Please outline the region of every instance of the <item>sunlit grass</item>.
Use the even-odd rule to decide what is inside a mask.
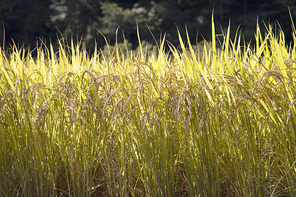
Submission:
[[[179,33],[180,48],[167,44],[171,52],[165,53],[165,38],[159,44],[158,52],[147,56],[145,49],[140,46],[139,52],[129,51],[123,54],[118,46],[112,51],[102,53],[96,49],[91,57],[81,45],[71,42],[68,47],[61,41],[57,52],[51,47],[42,46],[36,49],[38,54],[34,58],[29,50],[14,47],[9,51],[0,50],[0,192],[1,196],[192,196],[295,196],[296,170],[295,166],[296,156],[295,94],[296,90],[295,78],[296,66],[295,42],[286,44],[283,32],[274,32],[271,26],[267,26],[264,38],[258,26],[255,36],[255,44],[246,43],[238,33],[234,40],[230,40],[230,27],[224,34],[224,39],[220,47],[216,46],[213,20],[213,40],[196,51],[189,41],[188,35],[184,40]],[[295,29],[293,35],[295,40]]]

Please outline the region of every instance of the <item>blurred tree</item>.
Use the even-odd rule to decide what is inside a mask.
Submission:
[[[45,0],[41,1],[37,0],[25,0],[27,1],[19,0],[13,0],[15,1],[7,0],[1,0],[0,13],[0,21],[4,22],[6,37],[6,42],[11,42],[12,38],[16,43],[28,45],[34,48],[36,41],[37,37],[44,38],[48,37],[52,34],[50,27],[50,10],[49,8],[50,0]],[[4,31],[1,27],[1,37],[2,43],[4,38]]]
[[[148,41],[153,42],[153,38],[150,34],[146,24],[148,25],[151,31],[155,32],[156,28],[161,25],[164,18],[165,8],[158,4],[151,2],[149,6],[144,7],[137,3],[134,4],[132,8],[124,8],[120,7],[115,3],[102,3],[101,6],[103,17],[99,18],[102,25],[98,28],[110,41],[113,45],[115,41],[115,30],[119,27],[124,33],[126,39],[133,44],[133,48],[137,47],[138,42],[137,33],[137,24],[140,31],[141,38]],[[122,37],[120,31],[118,37],[119,42],[122,41]]]
[[[95,0],[52,0],[50,7],[52,13],[50,16],[51,21],[55,24],[56,31],[58,30],[62,35],[58,36],[69,40],[71,38],[80,40],[82,38],[85,45],[89,48],[94,48],[94,39],[96,35],[96,30],[98,27],[99,18],[101,15],[100,9],[100,5],[99,1]]]
[[[133,48],[137,47],[138,42],[137,33],[137,23],[141,35],[141,39],[149,42],[147,43],[154,43],[153,39],[145,24],[146,22],[155,37],[159,39],[160,35],[166,33],[166,38],[175,45],[178,45],[177,26],[183,36],[185,36],[185,24],[186,24],[191,40],[194,44],[198,31],[199,33],[198,42],[204,39],[211,40],[211,20],[213,8],[217,33],[220,31],[219,25],[225,30],[228,26],[230,18],[231,22],[232,39],[239,25],[247,41],[253,38],[256,27],[257,17],[259,18],[259,22],[277,19],[286,19],[279,23],[284,27],[290,27],[290,20],[287,20],[288,16],[288,12],[287,5],[291,6],[291,9],[295,10],[295,3],[291,0],[242,0],[156,0],[152,1],[142,0],[111,0],[107,1],[87,0],[53,0],[51,7],[54,11],[51,18],[54,23],[63,34],[64,38],[73,35],[84,36],[84,42],[88,48],[92,48],[95,38],[99,46],[103,46],[105,43],[104,39],[98,34],[97,29],[101,31],[107,38],[110,44],[114,44],[116,39],[115,30],[120,26],[117,37],[119,42],[122,42],[122,36],[121,32],[123,31],[128,41],[132,43]],[[261,25],[262,29],[265,26]]]
[[[103,47],[105,42],[101,35],[97,31],[98,29],[107,37],[112,45],[115,41],[115,29],[120,26],[118,34],[118,40],[122,42],[122,36],[121,32],[124,31],[125,36],[132,44],[133,48],[137,47],[138,42],[137,37],[137,24],[140,31],[141,39],[154,44],[153,38],[147,28],[145,22],[149,27],[158,40],[160,35],[166,33],[166,39],[178,46],[177,26],[183,37],[185,34],[185,23],[193,43],[198,31],[199,33],[198,41],[202,40],[202,36],[207,40],[211,39],[211,16],[214,7],[215,22],[217,33],[219,33],[219,26],[226,30],[230,18],[231,22],[232,37],[239,25],[246,40],[253,39],[258,15],[259,21],[272,22],[278,20],[281,26],[286,33],[287,39],[292,39],[290,35],[291,30],[290,26],[291,22],[289,18],[288,7],[289,6],[293,15],[296,16],[296,4],[295,0],[153,0],[74,0],[1,0],[0,15],[0,20],[4,22],[6,33],[6,42],[10,41],[10,37],[14,39],[17,43],[34,46],[36,41],[36,37],[51,38],[54,43],[56,39],[56,35],[62,36],[69,39],[70,37],[79,38],[83,37],[83,41],[87,48],[91,50],[94,46],[95,39],[99,47]],[[0,28],[0,38],[3,42],[4,35],[4,31]]]

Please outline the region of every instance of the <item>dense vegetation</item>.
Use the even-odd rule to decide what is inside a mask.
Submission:
[[[9,51],[0,51],[0,196],[7,196],[168,196],[295,196],[296,168],[296,112],[295,99],[296,83],[295,79],[296,65],[295,40],[291,45],[287,45],[283,32],[274,30],[268,25],[264,35],[257,27],[254,46],[244,42],[239,33],[232,42],[230,38],[230,28],[224,33],[220,49],[216,47],[214,22],[212,26],[212,43],[206,43],[200,48],[194,49],[189,42],[189,36],[185,37],[186,42],[178,35],[180,47],[175,47],[163,39],[158,43],[156,52],[149,54],[141,44],[137,53],[132,51],[122,53],[123,48],[116,47],[111,51],[102,52],[95,50],[91,57],[84,48],[71,42],[69,46],[61,40],[57,52],[51,47],[42,46],[36,49],[36,58],[27,50],[14,47]],[[163,52],[164,44],[171,48],[169,53]],[[293,27],[294,40],[296,31]]]
[[[112,45],[115,43],[115,30],[119,25],[118,42],[123,41],[122,30],[126,38],[131,44],[129,45],[130,49],[135,49],[138,45],[136,33],[137,21],[141,34],[142,40],[150,43],[155,44],[154,40],[146,26],[145,21],[157,39],[166,33],[166,38],[177,47],[178,43],[176,25],[177,25],[182,35],[185,36],[185,22],[192,42],[195,43],[196,35],[199,31],[198,41],[203,41],[202,35],[208,41],[211,36],[211,23],[210,19],[212,14],[213,8],[215,8],[214,14],[217,27],[227,28],[229,23],[229,19],[231,19],[232,34],[230,38],[234,38],[235,31],[239,26],[247,41],[253,38],[253,33],[256,29],[256,21],[258,16],[259,23],[263,21],[273,23],[277,20],[285,33],[288,41],[292,41],[291,29],[288,11],[288,5],[293,13],[296,17],[296,5],[294,0],[156,0],[152,1],[148,0],[110,0],[106,1],[92,0],[28,0],[24,1],[18,0],[1,0],[0,15],[0,20],[5,25],[7,49],[12,38],[20,47],[24,43],[26,47],[31,46],[32,50],[36,44],[36,37],[42,38],[49,45],[49,37],[55,46],[58,46],[57,36],[71,39],[72,35],[74,39],[83,37],[83,41],[89,51],[93,51],[95,47],[95,39],[98,47],[104,47],[105,41],[97,30],[99,30],[105,35]],[[3,28],[0,28],[0,42],[4,39],[4,33]],[[217,28],[217,33],[221,33],[220,28]]]

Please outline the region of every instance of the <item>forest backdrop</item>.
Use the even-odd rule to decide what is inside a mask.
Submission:
[[[231,20],[232,38],[238,28],[244,36],[245,40],[249,41],[254,38],[257,18],[263,31],[265,27],[262,22],[274,24],[278,21],[284,31],[288,41],[292,41],[291,32],[291,20],[289,16],[288,6],[295,20],[296,13],[296,5],[295,0],[156,0],[152,1],[146,0],[108,0],[110,1],[91,0],[0,0],[1,4],[0,9],[0,20],[2,23],[2,28],[0,28],[0,35],[1,47],[8,48],[13,40],[19,46],[34,48],[37,40],[42,40],[47,43],[57,44],[57,38],[81,38],[87,49],[91,51],[94,47],[96,42],[99,48],[105,46],[105,41],[99,31],[104,34],[110,43],[114,44],[116,38],[115,33],[117,27],[119,27],[118,36],[118,41],[122,43],[123,33],[125,37],[129,42],[128,46],[132,49],[136,48],[138,44],[137,33],[137,23],[139,28],[142,41],[155,44],[153,37],[147,27],[147,25],[157,40],[166,33],[166,39],[172,43],[178,46],[177,27],[184,36],[185,32],[185,23],[190,36],[193,42],[205,39],[209,40],[211,35],[211,16],[214,7],[214,14],[217,34],[221,33],[221,28],[226,29]]]

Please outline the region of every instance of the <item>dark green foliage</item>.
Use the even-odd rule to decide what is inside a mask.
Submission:
[[[138,44],[137,31],[137,24],[140,31],[141,39],[154,44],[154,39],[147,27],[148,26],[157,40],[165,33],[167,40],[174,44],[178,44],[177,37],[176,25],[183,36],[185,33],[185,23],[192,42],[195,43],[197,32],[199,35],[197,41],[203,40],[203,36],[206,40],[211,40],[211,18],[213,10],[215,19],[216,26],[225,29],[231,19],[232,38],[239,26],[244,36],[246,41],[253,39],[257,18],[259,22],[272,23],[279,22],[286,35],[288,41],[292,40],[289,14],[288,7],[289,6],[293,16],[296,16],[296,3],[292,0],[156,0],[152,1],[140,0],[107,0],[103,1],[95,0],[22,0],[1,0],[0,15],[0,19],[5,25],[6,36],[5,43],[11,43],[11,38],[20,45],[30,45],[33,49],[36,42],[37,37],[48,39],[55,43],[57,36],[70,39],[72,37],[81,39],[90,52],[95,47],[94,40],[101,47],[105,46],[105,41],[97,30],[100,30],[106,37],[112,46],[115,44],[116,37],[115,33],[116,29],[120,26],[117,37],[118,42],[123,42],[123,32],[127,40],[131,43],[133,48],[136,48]],[[4,32],[1,27],[0,34],[1,46],[4,38]],[[217,28],[217,34],[221,33],[221,29]]]
[[[137,34],[137,25],[140,30],[141,36],[145,40],[153,42],[153,38],[150,34],[146,25],[147,24],[155,36],[156,32],[155,31],[157,27],[161,26],[165,17],[166,9],[162,6],[158,4],[152,2],[149,6],[145,7],[141,6],[138,3],[134,4],[132,8],[124,8],[120,7],[115,3],[103,3],[101,5],[103,17],[100,18],[101,26],[99,29],[113,44],[115,41],[115,36],[114,36],[116,28],[119,27],[124,33],[126,39],[130,41],[134,46],[132,47],[136,47],[138,41]],[[122,36],[118,36],[118,41],[122,41]]]
[[[68,39],[70,39],[73,37],[80,39],[83,38],[83,42],[90,48],[94,48],[94,38],[97,34],[96,30],[98,27],[99,17],[103,15],[101,15],[100,5],[99,1],[95,0],[83,0],[85,1],[77,0],[53,0],[50,7],[52,11],[51,17],[51,21],[55,24],[56,32],[58,31],[63,35],[58,35]]]
[[[27,1],[19,0],[1,0],[0,13],[0,20],[4,23],[6,35],[6,42],[11,42],[11,38],[17,43],[21,45],[24,44],[33,46],[36,42],[36,38],[47,38],[50,36],[53,29],[51,29],[50,15],[50,11],[49,6],[51,2],[50,0],[41,0],[43,1],[35,0],[25,0]],[[4,37],[3,32],[4,32],[1,26],[0,36],[1,44],[2,44]]]

